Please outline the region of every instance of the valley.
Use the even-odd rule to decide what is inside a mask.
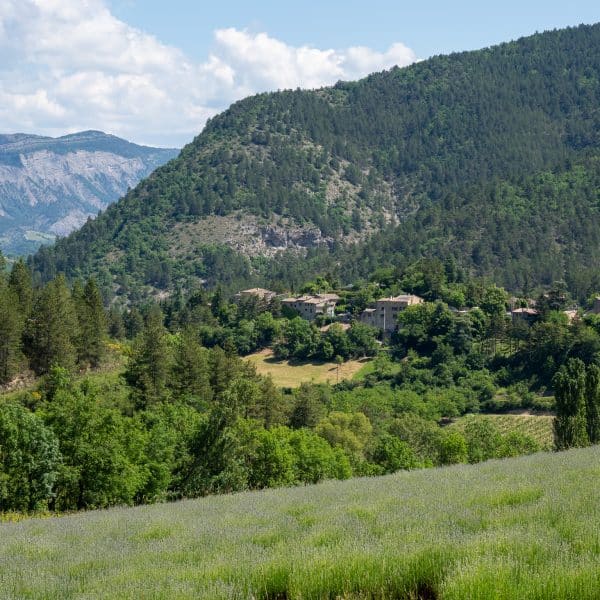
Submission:
[[[103,52],[82,52],[81,64],[96,69],[120,38],[128,43],[107,72],[76,78],[82,98],[93,88],[95,117],[122,130],[174,139],[195,124],[197,135],[180,150],[139,145],[93,129],[55,137],[23,134],[0,134],[0,597],[9,599],[116,598],[196,598],[254,600],[590,599],[598,597],[598,539],[600,414],[600,23],[555,29],[484,48],[417,59],[411,49],[401,68],[390,62],[405,46],[394,43],[386,55],[364,47],[322,51],[309,45],[291,49],[259,32],[219,29],[208,63],[195,64],[180,50],[121,22],[102,1],[81,6],[101,13],[80,29],[87,42]],[[107,112],[109,91],[135,110],[130,121]],[[251,83],[261,69],[279,78],[289,58],[295,67],[274,85]],[[314,76],[307,85],[286,87],[308,63]],[[322,68],[357,74],[357,80],[316,77]],[[36,4],[27,15],[62,9]],[[143,121],[166,105],[175,113]],[[132,72],[114,76],[136,54]],[[11,30],[0,8],[0,33]],[[103,37],[116,25],[127,36]],[[60,22],[79,15],[73,3]],[[102,83],[89,90],[85,82],[96,76]],[[68,114],[55,102],[53,119]]]

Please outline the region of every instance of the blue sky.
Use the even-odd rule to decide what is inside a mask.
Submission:
[[[129,23],[156,35],[163,41],[177,45],[197,59],[204,57],[210,49],[213,30],[226,27],[263,31],[292,45],[308,44],[321,48],[364,45],[381,50],[400,40],[423,58],[442,53],[480,48],[544,30],[600,21],[600,1],[531,1],[525,0],[481,1],[430,1],[412,2],[385,0],[298,1],[294,2],[257,0],[249,1],[198,2],[184,0],[112,0],[110,4],[115,14]]]
[[[57,136],[85,129],[99,129],[143,144],[180,147],[200,132],[207,119],[243,97],[259,92],[299,87],[314,88],[356,78],[396,65],[405,66],[435,54],[479,48],[547,29],[600,21],[600,2],[514,1],[394,2],[390,0],[298,1],[246,1],[196,2],[179,0],[0,0],[0,133],[25,132]]]

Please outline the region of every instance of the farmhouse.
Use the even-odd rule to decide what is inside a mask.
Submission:
[[[394,331],[397,325],[397,317],[399,312],[405,309],[409,306],[422,303],[424,300],[418,296],[414,295],[400,295],[392,297],[379,299],[375,304],[375,307],[368,308],[363,311],[360,316],[360,321],[365,324],[378,328],[386,332],[390,332]]]
[[[316,295],[305,295],[297,297],[293,297],[287,298],[281,301],[282,306],[286,306],[298,312],[301,317],[312,322],[318,315],[323,315],[333,317],[334,313],[335,307],[340,298],[335,294],[318,294]]]

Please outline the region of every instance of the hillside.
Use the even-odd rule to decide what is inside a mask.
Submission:
[[[44,279],[64,270],[69,276],[96,273],[106,287],[123,294],[139,291],[142,285],[165,289],[197,279],[226,284],[275,280],[293,283],[297,273],[337,268],[343,278],[362,276],[377,266],[402,263],[423,255],[454,256],[459,265],[475,274],[488,275],[516,290],[575,276],[587,268],[590,281],[598,274],[596,257],[600,249],[598,195],[600,140],[600,24],[543,33],[479,51],[440,56],[400,69],[374,74],[360,81],[314,91],[285,91],[246,98],[209,122],[201,134],[175,160],[154,173],[92,223],[34,257],[33,264]],[[286,259],[269,260],[284,250]]]
[[[0,563],[3,597],[9,598],[185,598],[230,599],[415,598],[432,599],[597,598],[599,568],[597,530],[589,524],[599,521],[600,488],[589,483],[598,479],[599,448],[595,448],[439,469],[296,488],[247,493],[162,505],[84,513],[65,517],[0,525],[0,555],[10,558]]]
[[[7,254],[23,254],[33,251],[43,242],[49,243],[57,235],[64,236],[82,225],[90,217],[104,209],[159,166],[177,155],[178,150],[154,148],[136,145],[114,136],[95,131],[87,131],[55,138],[22,134],[0,135],[0,249]]]

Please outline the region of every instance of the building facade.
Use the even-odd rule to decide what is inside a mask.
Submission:
[[[389,333],[395,330],[398,322],[397,317],[400,312],[410,306],[422,303],[424,300],[418,296],[414,295],[399,295],[394,297],[384,298],[376,301],[375,306],[365,309],[360,316],[360,321],[365,324],[382,330]]]
[[[310,321],[314,320],[317,316],[322,315],[332,318],[335,314],[335,307],[340,298],[335,294],[318,294],[316,295],[305,295],[297,297],[293,297],[287,298],[281,301],[282,306],[286,306],[296,311],[303,318]]]

